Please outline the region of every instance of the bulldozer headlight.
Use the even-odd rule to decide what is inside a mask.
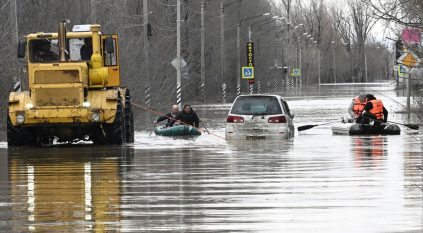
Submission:
[[[17,113],[16,116],[16,122],[17,124],[21,124],[24,123],[25,119],[25,117],[24,113]]]
[[[90,102],[83,102],[83,107],[89,108],[90,106]]]
[[[92,121],[97,122],[101,121],[100,120],[100,112],[98,111],[93,111],[91,117]]]
[[[29,103],[25,105],[25,108],[28,110],[34,109],[32,108],[34,107],[32,103]]]

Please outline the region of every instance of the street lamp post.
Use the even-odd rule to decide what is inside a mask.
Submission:
[[[220,2],[221,14],[221,75],[222,93],[222,102],[225,103],[226,103],[226,97],[225,93],[226,89],[226,86],[224,82],[224,68],[225,64],[224,51],[224,8],[223,1]]]
[[[317,52],[317,64],[318,68],[317,66],[318,70],[318,81],[319,87],[321,83],[320,70],[320,51],[319,44],[317,40],[315,40],[314,39],[313,44],[316,44]]]
[[[238,21],[237,24],[237,73],[237,85],[236,89],[237,93],[237,96],[239,96],[241,92],[241,72],[240,55],[240,23],[242,23]]]
[[[369,82],[368,81],[368,72],[367,59],[366,44],[365,42],[364,44],[364,54],[365,70],[365,83]]]
[[[335,51],[335,47],[334,45],[335,41],[332,41],[331,44],[332,44],[333,56],[333,68],[334,82],[336,85],[336,62]]]
[[[205,2],[204,0],[201,4],[201,95],[202,103],[206,102],[205,101],[206,90],[205,77],[205,32],[205,26],[204,28],[205,20],[204,12],[205,10]]]
[[[177,104],[180,110],[182,106],[182,101],[181,96],[182,98],[181,91],[181,19],[180,21],[181,15],[181,4],[180,0],[177,0],[177,69],[177,88],[176,92],[177,96]]]

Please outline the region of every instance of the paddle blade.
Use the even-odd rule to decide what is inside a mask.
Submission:
[[[302,131],[307,130],[316,126],[318,125],[304,125],[306,126],[302,126],[298,127],[298,131]]]
[[[409,128],[414,130],[418,130],[419,128],[419,126],[414,124],[405,124],[404,126],[408,127]]]

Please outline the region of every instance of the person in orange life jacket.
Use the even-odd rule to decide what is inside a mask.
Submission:
[[[379,125],[383,122],[386,123],[388,118],[388,112],[384,106],[381,100],[376,99],[374,95],[368,93],[367,98],[367,102],[361,115],[357,118],[356,123],[368,124],[375,119],[374,124],[375,125]]]
[[[154,124],[158,123],[162,121],[167,120],[166,127],[169,127],[173,125],[175,121],[174,118],[178,115],[179,111],[179,109],[178,105],[172,105],[171,111],[167,114],[164,116],[160,116],[155,122],[154,120]]]
[[[191,105],[187,104],[186,106],[185,104],[183,110],[179,112],[179,113],[175,118],[176,121],[179,121],[178,120],[182,122],[181,124],[186,124],[191,125],[198,128],[199,126],[199,118],[195,111],[192,109]],[[172,124],[173,125],[174,121]]]
[[[364,93],[362,92],[352,100],[348,108],[348,112],[352,120],[353,121],[357,119],[361,114],[364,109],[364,107],[366,104],[366,96],[368,96]]]

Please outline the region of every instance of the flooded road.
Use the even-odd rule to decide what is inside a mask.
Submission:
[[[7,148],[6,142],[0,142],[0,232],[82,232],[86,231],[133,232],[355,232],[423,232],[423,184],[421,132],[417,132],[401,126],[401,136],[352,136],[332,135],[329,124],[297,133],[294,139],[287,141],[254,141],[228,142],[217,136],[224,136],[225,118],[230,105],[199,105],[193,106],[213,134],[190,138],[169,138],[150,135],[154,115],[144,113],[137,116],[139,129],[136,133],[136,143],[125,147],[93,147],[89,145],[55,146],[47,148]],[[408,123],[403,109],[404,97],[397,97],[391,86],[385,85],[368,86],[326,86],[305,91],[294,91],[279,94],[286,97],[294,116],[295,126],[331,122],[347,115],[346,108],[353,97],[362,90],[374,93],[376,97],[381,98],[389,112],[389,121]],[[411,123],[417,123],[417,119],[413,118]]]

